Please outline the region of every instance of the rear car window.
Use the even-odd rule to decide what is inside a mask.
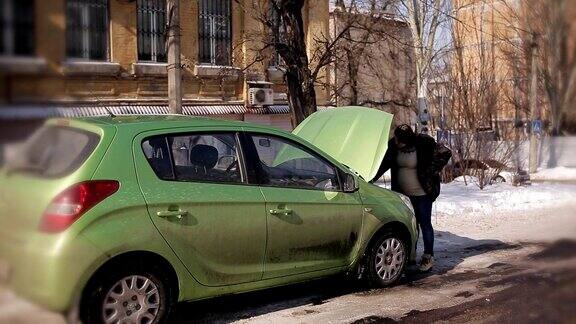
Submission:
[[[159,136],[146,139],[142,144],[142,148],[150,165],[158,177],[163,180],[238,183],[242,181],[239,163],[239,153],[237,149],[237,143],[235,134],[223,133],[221,134],[186,134],[170,136]]]
[[[69,127],[57,126],[45,126],[40,129],[24,144],[20,153],[10,167],[10,169],[25,172],[32,173],[39,176],[52,178],[55,177],[62,177],[70,174],[79,168],[87,159],[94,150],[99,142],[100,138],[97,134],[82,130]]]

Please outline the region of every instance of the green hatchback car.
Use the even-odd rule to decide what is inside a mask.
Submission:
[[[175,302],[196,300],[289,284],[346,272],[358,274],[375,286],[388,286],[398,281],[407,262],[414,259],[418,233],[412,207],[405,197],[369,183],[385,153],[392,116],[377,110],[355,107],[321,111],[309,117],[292,134],[269,127],[238,122],[181,116],[117,116],[50,120],[24,145],[21,156],[0,171],[0,261],[5,269],[3,278],[16,293],[49,309],[74,315],[85,323],[158,323],[166,321]]]

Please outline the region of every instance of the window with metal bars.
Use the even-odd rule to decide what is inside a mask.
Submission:
[[[108,60],[108,25],[109,21],[108,12],[108,0],[67,0],[67,15],[66,19],[67,23],[67,56],[71,58],[89,60]]]
[[[231,65],[231,42],[232,38],[231,23],[231,0],[198,0],[199,4],[199,62],[203,64],[220,65],[227,66]]]
[[[138,0],[138,61],[163,62],[167,62],[165,44],[166,34],[165,36],[166,26],[166,4],[165,0]]]
[[[35,45],[34,0],[2,0],[0,3],[0,55],[9,56],[29,56],[34,55],[35,49]]]

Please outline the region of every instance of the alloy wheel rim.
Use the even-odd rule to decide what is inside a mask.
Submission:
[[[125,277],[115,283],[109,291],[104,299],[102,311],[103,322],[107,324],[133,324],[146,324],[153,323],[160,311],[160,295],[157,285],[150,279],[143,276],[135,275]]]
[[[394,238],[388,238],[382,242],[377,251],[375,264],[376,272],[379,278],[387,282],[392,282],[399,276],[403,267],[405,260],[404,244],[398,239]]]

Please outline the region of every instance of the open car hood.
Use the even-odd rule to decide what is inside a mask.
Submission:
[[[389,134],[393,115],[373,108],[357,107],[340,107],[316,112],[303,121],[292,133],[306,140],[324,151],[340,162],[346,165],[355,171],[367,181],[372,180],[376,175],[388,147]]]

